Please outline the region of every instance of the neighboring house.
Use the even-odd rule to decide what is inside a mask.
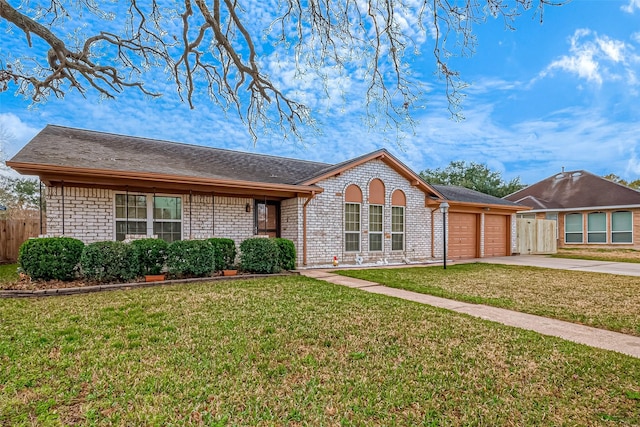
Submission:
[[[505,197],[505,199],[528,206],[532,209],[522,216],[532,218],[557,220],[558,247],[607,247],[640,248],[640,192],[582,170],[559,173]]]
[[[61,127],[49,125],[37,135],[7,164],[22,174],[39,176],[46,188],[48,234],[74,237],[87,242],[154,236],[170,241],[214,237],[229,237],[239,243],[253,236],[277,236],[293,240],[298,253],[297,266],[329,265],[335,256],[341,264],[440,260],[443,254],[441,202],[448,200],[453,216],[457,212],[475,212],[481,226],[489,222],[487,212],[501,213],[503,220],[497,227],[505,227],[500,234],[508,240],[512,236],[515,213],[521,206],[483,194],[480,200],[471,199],[457,190],[436,190],[384,149],[335,165]],[[473,243],[478,248],[473,256],[486,256],[495,252],[484,243]],[[513,236],[504,250],[495,254],[510,254],[516,242]]]

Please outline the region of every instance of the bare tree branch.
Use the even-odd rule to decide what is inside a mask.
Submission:
[[[47,54],[36,58],[34,67],[26,66],[24,52],[0,51],[0,91],[14,89],[38,102],[52,95],[61,97],[74,88],[84,95],[91,88],[104,97],[112,98],[131,88],[153,97],[162,95],[144,86],[146,73],[152,68],[160,68],[169,74],[181,99],[193,109],[199,92],[204,88],[212,101],[225,111],[233,109],[255,139],[260,128],[278,127],[283,133],[301,137],[300,125],[313,125],[312,111],[295,97],[294,82],[278,82],[278,76],[269,76],[267,62],[270,54],[290,55],[298,78],[315,79],[329,96],[331,75],[336,69],[342,76],[355,75],[366,86],[366,94],[362,102],[372,127],[398,130],[413,126],[412,111],[423,106],[421,81],[413,75],[407,56],[420,51],[423,45],[431,44],[436,73],[444,80],[451,114],[461,118],[460,108],[465,86],[458,72],[450,67],[449,61],[452,56],[471,56],[477,46],[473,27],[489,18],[502,18],[507,29],[512,29],[515,18],[533,7],[542,21],[544,6],[556,6],[567,2],[558,0],[315,0],[284,0],[278,4],[282,10],[274,10],[272,23],[258,28],[238,0],[184,0],[175,4],[160,0],[126,2],[126,16],[122,26],[99,0],[50,0],[48,7],[29,7],[29,1],[13,7],[8,0],[0,0],[0,17],[20,32],[29,48],[46,44]],[[103,28],[89,28],[96,34],[71,36],[61,28],[86,12],[104,21]]]

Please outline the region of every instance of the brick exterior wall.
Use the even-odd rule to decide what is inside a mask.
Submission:
[[[640,209],[629,209],[619,208],[621,209],[597,210],[564,212],[558,213],[558,248],[566,247],[568,248],[575,247],[610,248],[627,248],[640,249]],[[632,235],[633,243],[627,244],[611,243],[611,214],[618,211],[631,211],[632,215],[633,237]],[[588,235],[587,236],[588,226],[588,214],[594,212],[605,212],[607,223],[607,243],[587,243]],[[565,216],[574,213],[583,213],[583,243],[565,243]]]
[[[88,243],[100,241],[113,240],[115,235],[114,210],[113,190],[87,188],[65,187],[46,187],[47,231],[48,235],[63,235],[76,238]],[[62,202],[63,198],[64,192],[64,207]]]
[[[443,258],[443,218],[438,208],[425,207],[425,194],[381,160],[372,160],[316,184],[324,190],[309,201],[305,197],[282,200],[280,206],[280,224],[281,236],[293,241],[297,250],[299,267],[303,261],[303,207],[307,201],[307,262],[309,266],[330,264],[335,255],[341,264],[356,264],[356,256],[361,256],[364,263],[415,261],[423,261]],[[182,239],[195,238],[224,237],[233,239],[238,246],[243,240],[254,236],[254,198],[210,196],[182,194]],[[64,234],[88,243],[115,239],[115,195],[125,192],[105,189],[66,187],[64,191]],[[360,210],[361,217],[360,252],[346,252],[344,245],[344,196],[346,188],[353,183],[362,190],[363,200]],[[383,251],[369,252],[369,184],[375,178],[381,179],[385,188],[383,214]],[[395,190],[403,190],[406,199],[405,214],[405,248],[401,251],[391,251],[392,194]],[[47,230],[50,235],[62,235],[62,187],[47,187]],[[515,251],[515,215],[511,215],[511,247]],[[639,227],[640,218],[636,218],[634,224]],[[245,212],[247,203],[251,207],[250,212]],[[484,234],[479,241],[484,245]]]
[[[64,228],[63,224],[63,187],[46,187],[47,215],[47,235],[63,235],[80,239],[86,243],[115,240],[115,195],[125,192],[105,189],[64,187]],[[192,195],[190,204],[190,194],[182,194],[182,239],[192,238],[197,239],[213,237],[224,237],[233,239],[237,245],[246,238],[253,237],[254,220],[253,199],[249,198],[223,197],[216,196],[212,207],[212,197],[204,195]],[[251,212],[246,212],[245,207],[248,202],[251,207]]]
[[[361,255],[365,263],[377,262],[385,259],[389,262],[399,262],[405,257],[413,261],[423,261],[432,258],[431,249],[431,220],[430,209],[425,207],[425,194],[417,188],[411,186],[407,180],[380,160],[373,160],[348,170],[336,177],[329,178],[317,184],[325,190],[316,196],[307,206],[307,259],[309,265],[329,265],[335,255],[341,263],[355,264],[356,256]],[[344,248],[344,194],[347,187],[352,184],[358,185],[364,196],[360,211],[361,217],[360,252],[346,252]],[[370,181],[378,177],[385,184],[385,203],[383,209],[383,252],[368,252],[369,209],[367,204]],[[401,189],[406,195],[405,220],[405,251],[391,251],[391,197],[395,189]],[[298,239],[297,249],[301,254],[302,219],[299,218],[297,235]],[[299,209],[306,199],[299,199],[298,203]]]

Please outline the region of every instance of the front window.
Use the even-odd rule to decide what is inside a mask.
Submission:
[[[153,222],[153,234],[159,238],[169,242],[180,240],[182,235],[181,218],[182,209],[180,197],[155,196],[153,209],[154,213]]]
[[[143,237],[150,237],[154,235],[169,242],[180,240],[182,235],[181,218],[182,209],[180,197],[176,197],[145,195],[136,195],[116,194],[115,198],[116,222],[116,240],[121,241],[126,239],[128,235],[137,235]]]
[[[567,214],[565,217],[565,242],[569,244],[572,243],[583,243],[583,217],[581,213],[576,213],[574,214]]]
[[[147,195],[133,195],[117,194],[115,199],[116,203],[116,240],[123,241],[127,235],[147,235]]]
[[[383,206],[379,205],[369,205],[369,251],[383,251]]]
[[[588,214],[588,243],[606,243],[607,236],[606,213],[602,212]]]
[[[360,251],[360,204],[352,203],[345,203],[345,251],[350,252],[356,252]]]
[[[405,229],[404,216],[404,207],[400,206],[393,206],[392,209],[392,250],[395,251],[404,250],[404,233]]]
[[[633,227],[632,212],[627,211],[612,212],[612,220],[611,243],[633,243],[632,231]]]

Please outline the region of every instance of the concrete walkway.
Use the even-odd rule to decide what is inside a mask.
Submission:
[[[354,278],[340,276],[325,268],[316,270],[301,270],[300,274],[309,277],[369,292],[403,299],[442,308],[515,327],[534,331],[543,334],[557,337],[598,348],[614,351],[640,358],[640,337],[623,334],[539,316],[478,304],[472,304],[384,286],[376,283]],[[510,259],[519,257],[507,257]],[[494,257],[491,261],[496,262]]]

